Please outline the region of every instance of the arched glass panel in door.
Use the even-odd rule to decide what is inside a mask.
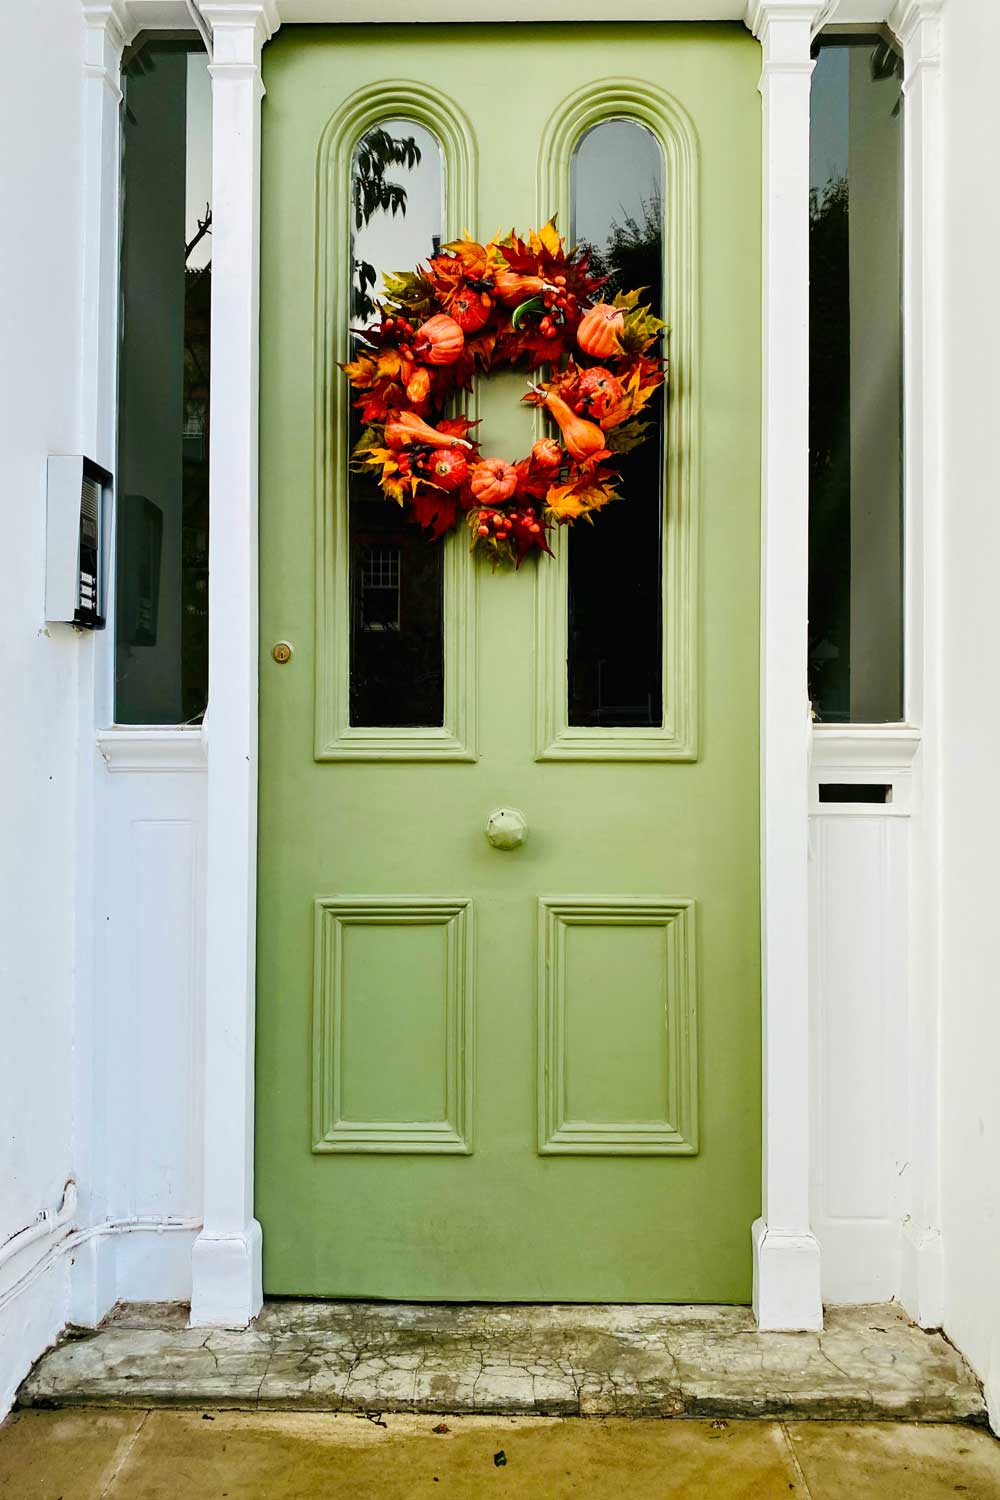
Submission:
[[[663,722],[663,628],[664,398],[661,392],[647,410],[651,426],[647,441],[621,459],[621,498],[603,510],[594,526],[576,525],[568,535],[568,722],[570,726],[659,728]],[[592,262],[609,279],[603,294],[608,300],[620,289],[643,287],[654,314],[662,318],[664,153],[653,132],[634,120],[616,118],[603,121],[583,134],[573,153],[571,173],[571,240],[591,246]]]
[[[351,471],[348,483],[350,542],[350,725],[362,727],[442,726],[444,719],[444,548],[429,545],[419,527],[404,520],[400,509],[387,503],[371,477]],[[361,330],[373,317],[384,274],[415,265],[438,251],[443,233],[444,169],[440,144],[427,128],[411,120],[390,118],[364,133],[352,154],[350,272],[351,358],[365,345]],[[350,449],[364,427],[361,413],[351,405]]]

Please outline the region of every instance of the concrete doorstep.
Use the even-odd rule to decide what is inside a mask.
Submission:
[[[986,1416],[981,1390],[969,1367],[943,1335],[920,1330],[895,1304],[829,1309],[823,1333],[758,1333],[749,1309],[737,1307],[432,1305],[275,1300],[242,1332],[189,1329],[185,1306],[118,1305],[98,1330],[71,1330],[33,1369],[18,1392],[20,1406],[166,1407],[341,1412],[808,1419],[984,1423]]]

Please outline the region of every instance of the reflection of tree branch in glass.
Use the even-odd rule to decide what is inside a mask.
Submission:
[[[376,212],[406,215],[407,191],[401,184],[385,179],[388,167],[397,166],[410,170],[421,161],[421,152],[413,136],[402,138],[394,137],[381,127],[368,132],[362,139],[355,154],[352,173],[352,207],[355,231],[368,223]],[[375,311],[375,299],[367,294],[375,287],[378,272],[365,260],[355,260],[352,264],[351,318],[369,318]]]
[[[205,216],[198,219],[196,233],[186,245],[185,250],[185,264],[189,261],[194,250],[205,236],[211,233],[212,215],[211,206],[206,203]]]
[[[657,316],[662,316],[662,230],[663,217],[662,195],[658,190],[648,197],[641,198],[638,212],[625,214],[622,220],[611,219],[607,242],[603,247],[590,246],[590,260],[595,273],[608,276],[609,281],[604,294],[609,300],[613,294],[628,289],[643,288],[649,291],[643,299]]]

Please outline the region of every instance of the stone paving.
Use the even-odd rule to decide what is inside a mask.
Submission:
[[[96,1331],[73,1330],[37,1364],[18,1393],[21,1406],[179,1407],[329,1411],[665,1417],[777,1417],[857,1421],[899,1419],[933,1422],[984,1422],[982,1391],[964,1360],[941,1334],[922,1331],[895,1305],[828,1309],[824,1333],[757,1333],[749,1308],[724,1307],[608,1306],[468,1306],[275,1300],[268,1303],[251,1328],[237,1332],[188,1329],[182,1307],[121,1306]]]
[[[5,1500],[246,1500],[582,1500],[1000,1500],[1000,1444],[985,1430],[954,1424],[797,1422],[706,1419],[643,1422],[617,1419],[584,1422],[566,1418],[393,1414],[367,1421],[360,1414],[72,1408],[17,1411],[0,1428],[0,1495]]]

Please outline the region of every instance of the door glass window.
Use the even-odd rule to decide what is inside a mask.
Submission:
[[[400,509],[385,499],[373,478],[351,471],[348,482],[350,547],[350,724],[359,727],[437,727],[444,721],[444,543],[430,543],[417,525],[404,520]],[[412,121],[391,118],[365,134],[353,154],[351,188],[351,358],[365,343],[360,331],[372,319],[384,274],[413,266],[439,250],[443,229],[444,171],[440,145],[429,131]],[[357,442],[363,428],[359,412],[351,407],[350,448]]]
[[[570,725],[660,727],[663,721],[662,579],[664,468],[664,396],[661,390],[648,409],[651,428],[647,441],[621,460],[620,499],[604,509],[593,526],[576,524],[568,534],[568,721]],[[582,137],[574,152],[571,176],[571,240],[590,246],[593,265],[610,279],[601,295],[608,300],[620,289],[643,287],[653,312],[662,318],[664,161],[660,144],[648,129],[634,121],[613,118],[594,127]]]
[[[208,667],[208,481],[211,266],[211,86],[206,55],[200,44],[156,39],[143,42],[124,63],[123,188],[115,578],[115,720],[122,724],[175,724],[200,721],[206,707]]]
[[[902,162],[901,59],[883,39],[834,37],[821,39],[812,84],[811,117],[810,308],[810,448],[809,687],[815,716],[823,721],[886,722],[900,720],[903,714],[902,269]]]

